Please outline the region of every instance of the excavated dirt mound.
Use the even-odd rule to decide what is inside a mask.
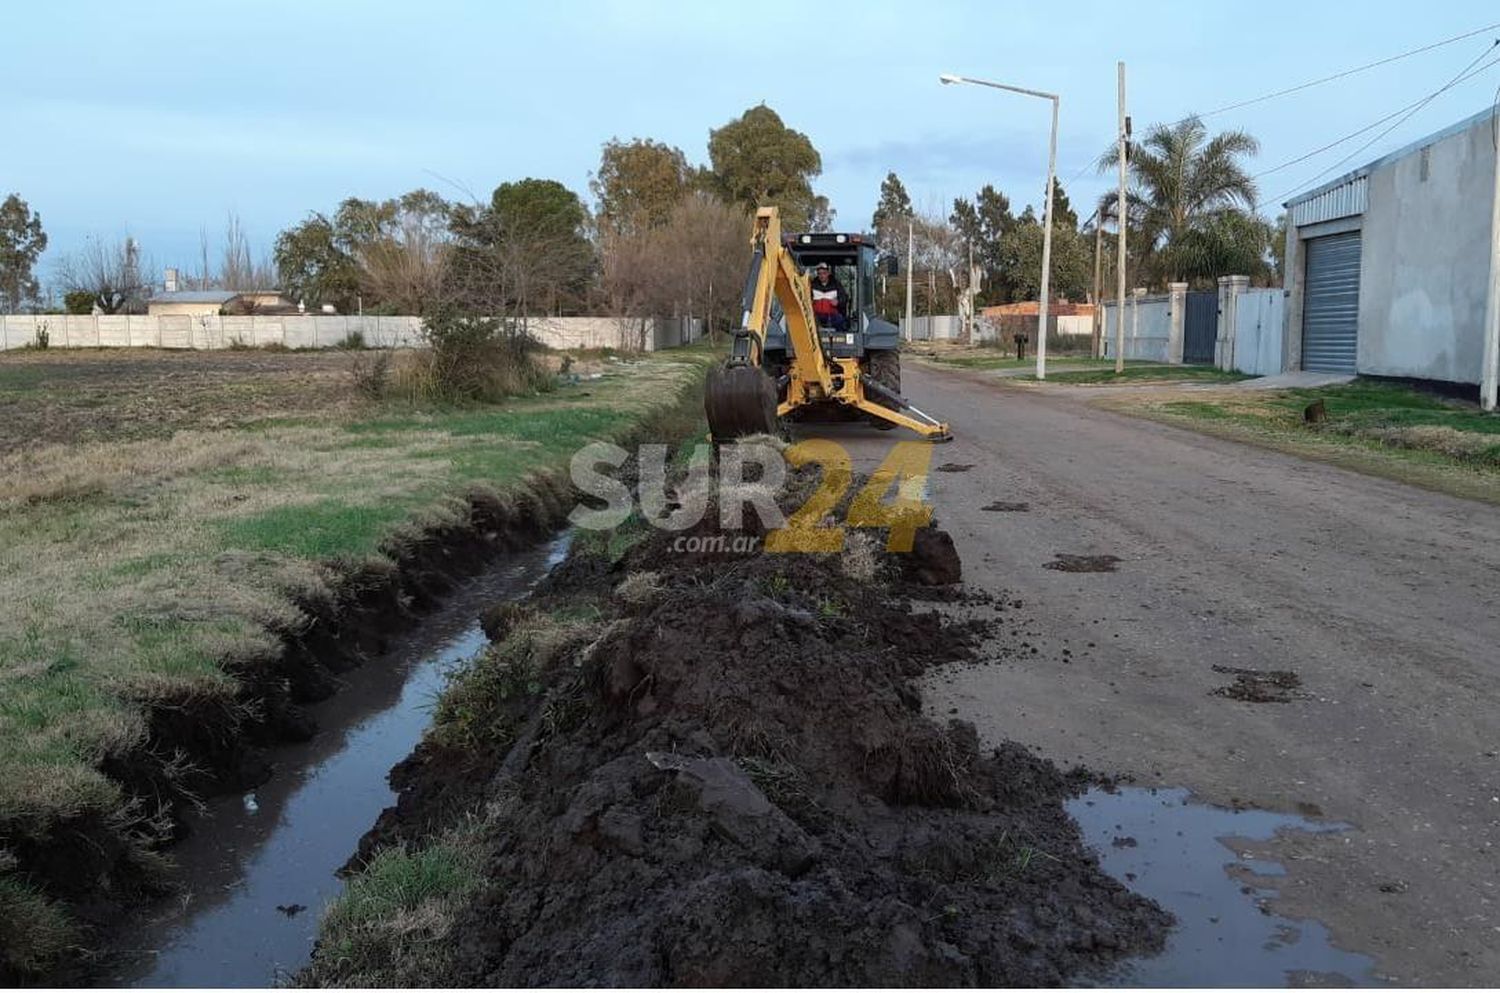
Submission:
[[[850,556],[679,554],[667,534],[652,534],[618,561],[575,553],[522,609],[493,613],[491,629],[508,634],[465,680],[512,688],[484,720],[490,742],[459,747],[440,705],[436,731],[392,777],[400,794],[362,850],[399,842],[418,848],[466,816],[478,817],[483,877],[443,929],[441,966],[422,980],[440,985],[1048,985],[1097,974],[1119,957],[1158,950],[1171,917],[1103,874],[1060,804],[1083,783],[1012,744],[984,753],[970,724],[924,718],[914,678],[929,666],[973,657],[988,621],[956,621],[912,606],[905,584],[958,578],[952,540],[934,529],[918,539],[916,563],[880,553],[852,566]],[[301,981],[321,985],[388,979],[402,972],[320,953]],[[537,618],[579,615],[586,605],[594,619],[538,635]]]

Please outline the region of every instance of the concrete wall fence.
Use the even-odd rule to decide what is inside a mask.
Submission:
[[[1214,363],[1218,368],[1260,376],[1280,374],[1284,369],[1286,294],[1281,288],[1250,288],[1248,276],[1227,276],[1219,278]],[[1136,289],[1125,301],[1123,353],[1126,359],[1179,364],[1183,362],[1187,298],[1187,283],[1172,283],[1168,294],[1148,295],[1144,289]],[[1108,300],[1103,306],[1104,357],[1113,358],[1119,305]]]
[[[920,341],[961,340],[964,334],[964,329],[961,317],[954,315],[935,315],[930,317],[914,317],[909,332],[904,319],[900,323],[902,337],[907,340]]]
[[[211,350],[239,346],[284,346],[290,348],[333,348],[357,333],[370,347],[409,347],[420,344],[421,318],[405,316],[296,316],[76,315],[0,315],[0,351],[35,345],[40,331],[45,331],[50,346],[67,348],[134,347]],[[557,349],[606,348],[647,351],[690,343],[703,334],[703,320],[673,318],[551,317],[530,319],[526,329],[543,344]]]
[[[903,337],[908,340],[925,341],[963,341],[965,333],[962,316],[957,315],[936,315],[932,317],[914,317],[910,335],[906,335],[906,324],[903,319],[900,323]],[[976,317],[974,321],[975,344],[1001,344],[1008,348],[1012,345],[1006,333],[1013,327],[1022,328],[1030,337],[1034,337],[1037,319],[1035,315],[999,319]],[[1070,341],[1090,338],[1092,334],[1092,318],[1088,316],[1063,316],[1049,319],[1049,344],[1061,340]]]
[[[1137,289],[1126,299],[1124,319],[1124,342],[1123,353],[1126,359],[1162,362],[1181,362],[1181,325],[1186,292],[1161,295],[1148,295],[1144,289]],[[1103,309],[1103,332],[1104,358],[1114,358],[1119,307],[1116,302],[1105,302]]]

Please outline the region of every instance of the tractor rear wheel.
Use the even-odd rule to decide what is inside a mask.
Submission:
[[[868,353],[867,364],[867,372],[870,378],[894,394],[899,395],[901,388],[900,355],[895,349],[886,351],[873,351]],[[881,394],[872,393],[872,399],[879,404],[890,409],[899,409],[899,405]],[[884,430],[890,430],[895,426],[888,421],[872,417],[871,421],[877,427]]]

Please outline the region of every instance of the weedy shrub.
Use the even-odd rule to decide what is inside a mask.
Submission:
[[[36,328],[33,343],[33,347],[40,350],[44,350],[50,347],[50,333],[49,326],[46,322],[42,322]]]
[[[335,344],[336,349],[355,351],[363,350],[367,348],[365,339],[361,331],[355,330],[347,333],[345,337]]]
[[[386,396],[390,383],[393,355],[388,349],[372,352],[358,351],[352,356],[349,367],[349,373],[356,391],[362,396],[371,400],[381,400]]]
[[[426,346],[398,371],[397,383],[411,400],[440,403],[497,401],[509,396],[545,391],[552,388],[556,380],[536,359],[537,343],[513,324],[496,319],[474,317],[443,309],[425,317],[421,334]]]

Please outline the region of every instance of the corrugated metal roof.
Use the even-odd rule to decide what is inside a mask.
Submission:
[[[182,303],[186,304],[203,303],[225,303],[239,296],[238,292],[221,290],[187,290],[157,293],[150,298],[149,303]]]
[[[1366,210],[1368,197],[1368,176],[1358,176],[1338,186],[1326,190],[1312,197],[1290,204],[1288,210],[1292,225],[1299,227],[1361,214]]]
[[[1283,206],[1291,210],[1295,205],[1314,199],[1329,191],[1366,176],[1376,169],[1412,154],[1441,140],[1466,131],[1478,124],[1493,117],[1500,117],[1500,105],[1494,105],[1447,127],[1389,153],[1345,174],[1298,195],[1284,202]]]

